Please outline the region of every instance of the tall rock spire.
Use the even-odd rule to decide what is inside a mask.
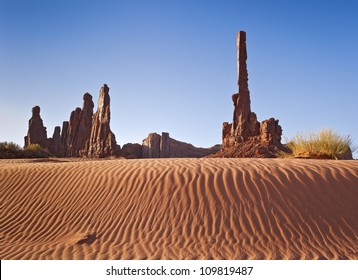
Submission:
[[[97,112],[93,115],[94,102],[93,104],[92,97],[89,93],[85,93],[83,97],[83,105],[82,109],[78,107],[71,113],[69,121],[63,122],[62,131],[60,127],[56,127],[52,138],[47,138],[46,127],[43,126],[43,122],[40,116],[40,106],[35,106],[32,110],[32,116],[29,122],[29,126],[27,136],[25,136],[25,147],[31,144],[38,144],[42,147],[48,149],[53,155],[61,157],[100,157],[115,156],[119,154],[120,150],[120,146],[116,144],[115,136],[110,128],[110,103],[109,88],[105,83],[100,92]]]
[[[237,67],[238,81],[238,85],[239,93],[242,92],[249,92],[248,87],[248,74],[246,61],[247,59],[246,38],[246,32],[242,31],[241,31],[237,33],[236,41],[237,47]]]
[[[112,156],[117,154],[117,146],[115,136],[112,132],[110,128],[110,103],[109,88],[105,83],[100,92],[98,103],[98,108],[96,112],[93,116],[92,123],[92,128],[88,144],[88,157],[103,157]]]
[[[243,30],[237,33],[236,41],[237,45],[237,73],[238,93],[232,94],[232,99],[234,107],[233,119],[233,123],[224,122],[222,133],[222,150],[215,156],[236,157],[274,157],[276,152],[277,148],[282,146],[280,142],[281,140],[282,129],[277,120],[273,118],[264,121],[260,124],[255,113],[251,111],[251,107],[250,92],[248,86],[247,56],[246,41],[246,34]]]
[[[92,126],[93,105],[92,97],[89,93],[85,93],[83,97],[83,105],[82,109],[78,107],[73,111],[72,111],[69,122],[64,122],[63,126],[61,139],[62,151],[62,155],[69,157],[86,156],[87,152],[86,148],[90,137]]]
[[[30,120],[29,121],[27,137],[26,135],[24,139],[25,141],[25,147],[30,145],[33,144],[39,144],[41,147],[46,148],[47,146],[47,134],[46,127],[44,127],[43,122],[40,116],[40,106],[36,106],[32,108],[32,116]]]
[[[251,136],[255,136],[259,134],[259,124],[257,121],[256,114],[251,112],[251,105],[250,94],[248,86],[248,74],[246,60],[247,60],[246,39],[246,34],[243,30],[237,33],[236,44],[237,42],[237,61],[238,83],[238,93],[234,94],[232,98],[234,105],[234,110],[232,130],[231,133],[235,136],[235,142],[242,142],[247,140]]]

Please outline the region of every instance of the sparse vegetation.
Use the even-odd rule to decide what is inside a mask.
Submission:
[[[4,159],[25,158],[47,158],[51,156],[52,156],[48,151],[37,144],[32,144],[23,149],[17,144],[12,142],[0,142],[0,159]]]
[[[0,150],[7,150],[18,151],[22,149],[19,145],[13,142],[0,142]]]
[[[46,158],[51,156],[47,149],[42,148],[40,145],[36,144],[31,144],[24,148],[24,154],[26,158]]]
[[[282,152],[280,156],[285,157],[312,158],[325,159],[352,159],[352,153],[357,150],[357,146],[354,145],[349,135],[347,136],[342,136],[334,132],[330,129],[325,129],[315,133],[298,134],[291,139],[285,146],[292,152]]]
[[[10,142],[0,142],[0,158],[4,159],[7,158],[17,158],[21,157],[22,152],[22,148],[18,145],[16,143]]]

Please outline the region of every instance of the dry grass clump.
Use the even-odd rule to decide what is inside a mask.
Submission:
[[[30,144],[24,148],[24,156],[27,158],[46,158],[51,156],[47,149],[42,148],[39,144]]]
[[[342,136],[334,132],[330,129],[325,129],[315,133],[297,134],[286,144],[287,148],[291,150],[290,154],[286,152],[281,153],[282,157],[315,158],[324,159],[352,159],[352,153],[357,150],[357,146],[354,146],[350,136]]]

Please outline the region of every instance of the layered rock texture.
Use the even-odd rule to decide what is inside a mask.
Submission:
[[[197,158],[204,157],[219,151],[221,146],[217,145],[209,148],[200,148],[196,147],[191,144],[179,141],[169,137],[169,133],[163,131],[161,135],[154,133],[150,133],[147,138],[142,141],[142,157],[145,158]]]
[[[251,111],[251,107],[250,92],[248,86],[248,74],[246,60],[247,60],[246,35],[245,31],[240,31],[237,35],[237,58],[238,80],[238,93],[232,94],[232,99],[234,107],[233,120],[232,124],[224,121],[222,131],[222,150],[214,156],[221,157],[275,157],[278,151],[283,148],[281,141],[282,130],[278,120],[272,118],[259,122],[255,113]]]
[[[94,102],[93,104],[92,97],[89,93],[85,93],[83,97],[83,104],[82,109],[78,107],[71,113],[69,121],[64,121],[62,127],[62,133],[60,127],[56,127],[52,138],[47,139],[46,129],[43,125],[43,121],[40,117],[40,107],[37,106],[32,109],[33,114],[29,122],[28,134],[25,138],[25,147],[31,144],[38,144],[42,147],[48,149],[53,155],[61,157],[103,157],[114,156],[118,154],[120,148],[116,143],[115,137],[110,128],[110,104],[109,89],[106,83],[100,90],[97,113],[93,114]]]

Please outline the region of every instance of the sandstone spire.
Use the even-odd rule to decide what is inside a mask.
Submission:
[[[117,146],[115,136],[110,129],[110,103],[109,88],[105,83],[100,92],[98,103],[98,108],[96,112],[93,116],[92,123],[92,127],[88,144],[87,153],[88,157],[103,157],[112,156],[117,154]]]
[[[94,104],[92,100],[92,96],[88,93],[85,93],[83,97],[83,104],[82,109],[78,107],[73,111],[71,113],[69,122],[64,123],[61,137],[62,155],[69,157],[86,156],[87,152],[86,148],[89,140],[92,127],[92,120],[93,110]]]
[[[233,123],[223,122],[222,139],[223,139],[221,155],[226,156],[243,157],[247,156],[268,157],[274,156],[275,150],[280,145],[282,129],[277,120],[273,118],[264,121],[260,124],[255,113],[251,111],[251,107],[250,92],[248,86],[247,56],[246,41],[246,33],[243,31],[239,31],[236,39],[237,47],[238,93],[232,94],[232,99],[234,107],[233,119]]]
[[[248,75],[246,59],[247,60],[246,38],[246,32],[242,31],[241,31],[237,33],[236,41],[237,47],[237,66],[238,84],[239,92],[249,92],[248,87]]]
[[[67,142],[68,132],[69,122],[67,121],[63,121],[63,123],[61,133],[60,150],[60,156],[62,157],[66,157],[67,155]]]
[[[120,148],[116,143],[115,136],[110,129],[110,104],[109,89],[106,83],[101,89],[98,104],[97,112],[93,115],[94,102],[93,104],[92,97],[89,93],[85,93],[83,97],[83,104],[82,108],[77,107],[71,114],[69,121],[63,121],[62,132],[60,127],[56,127],[52,138],[47,138],[46,127],[44,127],[40,114],[40,106],[35,106],[32,110],[32,117],[29,121],[29,127],[27,136],[25,136],[25,147],[31,144],[38,144],[44,148],[46,148],[54,155],[62,157],[103,157],[119,155]]]
[[[248,74],[246,60],[247,60],[246,39],[246,34],[243,30],[237,33],[237,60],[238,82],[238,93],[234,94],[232,98],[234,105],[234,110],[232,130],[231,132],[235,137],[235,142],[242,142],[247,140],[251,136],[255,136],[259,134],[259,124],[256,117],[256,114],[251,112],[251,105],[250,94],[248,86]]]
[[[47,146],[47,134],[46,127],[44,127],[43,122],[40,116],[40,106],[36,106],[32,108],[32,116],[29,121],[28,132],[24,139],[25,141],[25,147],[31,144],[39,144],[41,147],[46,148]]]
[[[61,128],[58,126],[56,126],[54,130],[52,138],[49,138],[47,141],[48,149],[50,153],[56,156],[60,156],[61,155],[60,151],[61,143]]]

